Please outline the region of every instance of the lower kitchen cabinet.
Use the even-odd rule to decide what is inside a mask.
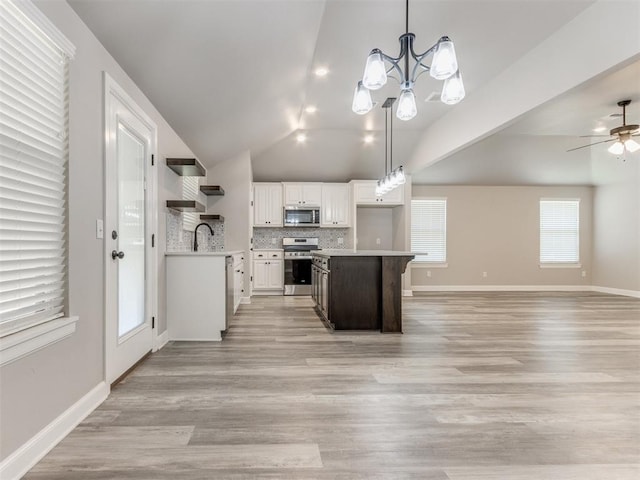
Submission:
[[[233,293],[234,303],[233,310],[234,314],[235,314],[239,306],[244,295],[244,253],[233,255],[233,282],[234,284],[233,289]]]
[[[284,267],[283,252],[280,250],[254,251],[253,256],[253,265],[252,284],[253,294],[258,295],[282,295],[284,287]]]

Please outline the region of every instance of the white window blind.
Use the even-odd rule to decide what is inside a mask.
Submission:
[[[579,262],[579,200],[562,200],[542,199],[540,203],[540,264],[563,264]]]
[[[423,262],[429,262],[442,263],[446,262],[446,213],[447,199],[415,199],[411,201],[411,251],[416,253],[414,261]],[[429,255],[420,255],[420,253],[425,253]]]
[[[68,154],[67,131],[68,62],[73,53],[73,47],[30,2],[15,3],[3,0],[0,4],[0,337],[63,316],[66,292],[66,163]]]
[[[183,188],[183,200],[198,200],[199,192],[199,177],[193,176],[182,176]],[[194,231],[199,221],[199,214],[191,212],[183,212],[183,230]]]

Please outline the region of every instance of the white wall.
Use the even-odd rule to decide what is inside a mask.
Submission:
[[[252,170],[250,153],[246,151],[231,159],[218,163],[214,167],[210,167],[207,172],[207,184],[212,185],[220,185],[225,192],[225,196],[209,196],[207,202],[207,212],[213,214],[221,214],[224,218],[225,250],[243,250],[245,254],[245,292],[244,296],[248,297],[249,287],[250,238],[251,234],[250,206],[251,196]]]
[[[447,268],[422,267],[412,264],[411,273],[412,287],[424,286],[539,285],[568,285],[591,286],[592,222],[592,187],[482,186],[425,186],[413,185],[413,198],[430,197],[447,197]],[[539,268],[539,201],[541,197],[558,198],[580,198],[580,250],[581,268]],[[586,271],[586,277],[581,276],[582,270]],[[487,277],[483,279],[482,272],[487,272]],[[432,277],[426,276],[429,270]]]
[[[0,415],[2,422],[0,433],[0,455],[3,460],[104,379],[104,242],[95,238],[95,219],[104,218],[103,135],[103,87],[102,72],[107,71],[158,125],[158,151],[160,155],[193,155],[156,110],[81,21],[67,3],[62,1],[35,1],[36,5],[76,46],[76,56],[70,66],[69,243],[69,314],[79,316],[75,335],[2,368],[2,387],[0,391]],[[174,196],[175,183],[158,161],[159,200],[163,205],[165,199]],[[159,218],[158,254],[160,273],[164,268],[164,218]],[[164,276],[159,276],[160,312],[164,312]],[[167,325],[161,314],[161,325]]]
[[[594,181],[596,185],[594,195],[593,285],[598,287],[633,291],[640,295],[640,152],[627,155],[627,161],[612,156],[603,148],[593,148],[592,164]]]

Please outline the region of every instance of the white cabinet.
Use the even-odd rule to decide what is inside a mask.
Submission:
[[[244,253],[233,254],[233,279],[234,283],[233,287],[234,307],[233,311],[235,315],[241,301],[244,293]]]
[[[262,250],[253,252],[253,276],[252,283],[253,293],[257,295],[268,295],[270,294],[281,295],[284,288],[284,263],[282,250]]]
[[[327,183],[322,185],[321,227],[350,227],[350,213],[351,209],[350,194],[350,185],[338,183],[334,184]]]
[[[374,180],[372,181],[355,181],[351,182],[354,188],[354,197],[356,205],[383,206],[393,206],[404,205],[404,186],[402,185],[379,197],[375,195],[376,183],[378,183]]]
[[[254,226],[259,227],[283,227],[282,183],[254,183],[253,190],[253,200]]]
[[[193,341],[221,341],[221,334],[226,328],[228,288],[226,274],[226,260],[224,255],[188,254],[183,255],[175,254],[166,256],[166,286],[168,335],[170,340]]]
[[[322,184],[318,183],[284,183],[284,204],[288,206],[320,206],[322,197]]]

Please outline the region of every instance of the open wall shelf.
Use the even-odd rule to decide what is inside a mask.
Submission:
[[[214,214],[204,214],[200,215],[200,220],[207,221],[224,221],[224,217],[222,215]]]
[[[225,194],[224,190],[218,185],[201,185],[199,188],[202,193],[208,196],[221,196]]]
[[[180,176],[199,176],[203,177],[206,176],[206,170],[202,164],[195,158],[167,158],[166,160],[167,166]]]
[[[194,200],[167,200],[166,204],[167,208],[183,212],[203,212],[206,210],[204,205]]]

